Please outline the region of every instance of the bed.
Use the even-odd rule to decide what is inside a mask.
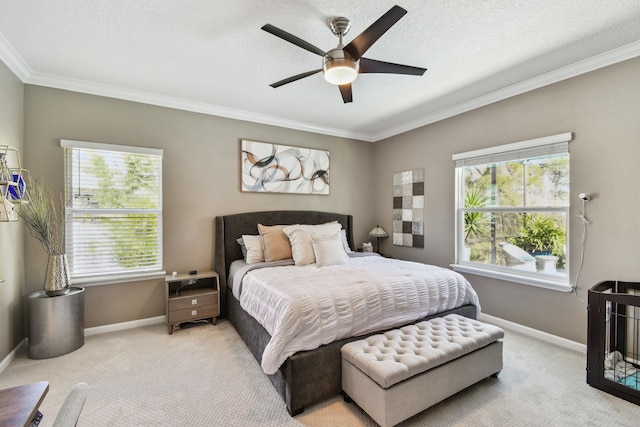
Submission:
[[[243,253],[237,239],[243,235],[258,235],[258,224],[268,225],[291,224],[322,224],[337,220],[345,231],[348,244],[353,249],[353,219],[351,215],[316,211],[267,211],[237,214],[215,217],[215,253],[214,266],[220,276],[221,290],[221,317],[226,317],[233,325],[259,363],[272,337],[264,327],[243,309],[231,290],[228,278],[232,262],[243,258]],[[375,331],[362,335],[340,339],[312,350],[297,352],[288,357],[276,372],[267,376],[283,399],[289,412],[292,416],[300,413],[308,406],[326,399],[341,392],[341,362],[340,349],[345,343],[356,340],[380,331]],[[408,323],[413,323],[438,316],[455,313],[471,318],[477,318],[477,306],[472,304],[465,305],[417,319]],[[394,329],[390,327],[381,330]]]

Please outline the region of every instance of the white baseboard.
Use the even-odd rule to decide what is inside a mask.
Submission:
[[[512,330],[519,333],[575,351],[586,354],[586,345],[531,328],[496,317],[481,313],[477,319],[482,321]],[[161,323],[165,322],[165,315],[125,322],[89,328],[85,328],[85,336],[89,336],[93,335],[124,330]],[[15,349],[0,362],[0,374],[14,360],[19,349],[28,342],[26,338],[18,344]]]
[[[586,355],[586,345],[554,335],[535,329],[512,322],[499,318],[482,313],[479,314],[478,320],[509,329],[540,340],[546,342],[557,345],[564,348],[582,353]]]
[[[575,351],[586,354],[586,345],[519,324],[486,314],[480,313],[478,320],[492,324],[521,333],[525,335]],[[142,319],[90,328],[85,329],[85,336],[87,336],[116,331],[123,330],[165,322],[165,316],[157,316],[157,317]]]
[[[124,330],[156,324],[163,323],[165,322],[165,315],[160,316],[113,324],[89,328],[84,329],[84,335],[88,336],[111,332]],[[0,374],[4,371],[15,358],[21,347],[28,344],[28,338],[24,338],[0,363]]]
[[[130,321],[94,327],[85,329],[84,334],[86,336],[96,335],[99,334],[124,330],[145,326],[161,323],[165,323],[165,315],[149,318],[141,319]]]
[[[27,338],[25,338],[0,362],[0,373],[2,373],[9,365],[15,358],[17,353],[23,345],[24,346],[27,342]]]

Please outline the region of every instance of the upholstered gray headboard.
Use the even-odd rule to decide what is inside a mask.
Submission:
[[[243,257],[241,249],[236,240],[243,235],[258,235],[257,225],[302,224],[320,224],[332,221],[338,221],[346,231],[347,240],[351,248],[354,249],[353,236],[353,219],[351,215],[335,213],[314,211],[300,211],[282,210],[280,211],[271,211],[253,212],[219,216],[215,218],[215,248],[214,267],[220,276],[221,298],[221,316],[225,318],[226,308],[227,276],[229,271],[229,267],[232,262]]]

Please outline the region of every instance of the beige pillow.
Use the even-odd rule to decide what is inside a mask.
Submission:
[[[298,224],[285,227],[283,231],[287,236],[290,243],[292,255],[296,266],[301,266],[315,263],[316,259],[311,238],[311,234],[319,234],[332,235],[338,233],[342,227],[337,221],[316,225],[300,225]]]
[[[262,240],[261,236],[247,235],[243,235],[242,238],[244,245],[246,249],[245,261],[249,264],[261,262],[264,262],[264,256],[263,249]]]
[[[346,263],[349,258],[345,251],[340,233],[339,232],[333,235],[324,235],[312,234],[311,238],[312,240],[316,261],[316,265],[319,267],[342,264]]]
[[[282,230],[288,225],[265,226],[261,224],[258,224],[258,229],[262,239],[262,243],[264,254],[264,259],[266,262],[287,259],[291,259],[292,257],[291,247],[288,238]]]

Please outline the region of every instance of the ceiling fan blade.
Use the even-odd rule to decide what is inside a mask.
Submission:
[[[347,83],[349,84],[339,85],[339,89],[343,99],[344,104],[352,102],[352,87],[351,83]]]
[[[396,5],[389,10],[381,17],[349,43],[344,49],[346,51],[356,60],[360,59],[369,48],[387,31],[401,18],[408,12],[401,7]]]
[[[276,88],[289,83],[299,80],[317,73],[322,71],[322,69],[321,69],[310,71],[303,73],[281,80],[270,85],[272,88]]]
[[[410,66],[365,58],[361,58],[359,64],[359,73],[381,73],[398,74],[422,76],[426,70],[425,68]]]
[[[326,54],[324,51],[292,34],[278,28],[270,24],[265,24],[261,29],[272,34],[306,50],[321,56],[325,56]]]

